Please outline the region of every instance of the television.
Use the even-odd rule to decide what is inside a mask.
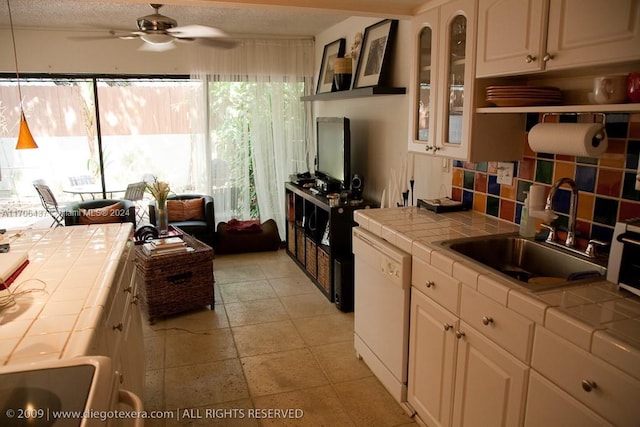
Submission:
[[[344,117],[317,117],[316,121],[317,143],[316,168],[315,174],[319,181],[324,184],[324,188],[319,189],[324,192],[335,191],[347,188],[350,180],[351,167],[350,150],[351,141],[350,138],[350,122],[348,118]]]

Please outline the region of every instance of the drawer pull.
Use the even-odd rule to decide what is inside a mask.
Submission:
[[[456,337],[459,339],[463,338],[466,335],[464,331],[456,331]]]
[[[493,318],[485,316],[483,316],[482,319],[482,323],[485,325],[489,325],[493,323]]]
[[[451,329],[452,327],[453,329],[453,325],[449,323],[445,323],[443,326],[444,330],[447,331]]]
[[[586,380],[582,380],[581,384],[584,391],[587,392],[591,392],[592,390],[597,388],[597,384],[593,381]]]
[[[435,282],[430,280],[426,282],[426,287],[429,288],[435,287]]]
[[[542,59],[545,63],[551,60],[555,59],[555,56],[549,53],[546,53],[543,57]]]
[[[537,59],[536,57],[531,55],[527,55],[525,58],[525,62],[527,63],[531,63]]]
[[[116,330],[121,331],[123,330],[123,323],[119,323],[118,325],[114,325],[112,328],[112,330]]]
[[[132,286],[129,286],[122,291],[126,293],[131,293],[132,291]]]

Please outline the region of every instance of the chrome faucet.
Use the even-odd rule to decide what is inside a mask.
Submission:
[[[575,230],[578,199],[578,190],[575,181],[566,177],[558,180],[552,185],[546,201],[545,212],[552,214],[553,212],[553,200],[557,191],[563,184],[567,184],[571,190],[571,195],[569,212],[568,229],[567,237],[566,237],[564,245],[569,248],[573,248],[575,245]],[[545,228],[551,229],[547,241],[549,242],[554,242],[555,238],[555,230],[551,227],[547,225]]]

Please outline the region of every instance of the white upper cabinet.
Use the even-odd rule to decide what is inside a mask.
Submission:
[[[547,70],[555,70],[632,61],[640,59],[640,0],[478,0],[478,41],[476,75],[482,77],[529,73]]]
[[[516,160],[522,157],[522,144],[513,144],[524,137],[524,117],[502,115],[498,119],[489,114],[476,114],[475,75],[477,0],[451,0],[413,17],[413,32],[414,58],[412,66],[410,94],[411,110],[409,150],[420,153],[473,161],[499,161]]]

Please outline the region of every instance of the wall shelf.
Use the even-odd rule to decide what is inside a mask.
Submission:
[[[626,104],[612,104],[580,105],[566,105],[544,106],[509,107],[483,107],[475,109],[477,113],[488,113],[492,114],[507,113],[569,113],[573,112],[590,113],[600,113],[598,112],[609,113],[618,112],[622,113],[633,112],[640,112],[640,103],[628,103]]]
[[[366,87],[349,90],[323,93],[301,97],[300,100],[305,101],[332,100],[365,97],[377,95],[400,95],[406,93],[406,88],[402,87],[386,87],[376,86],[374,87]]]

